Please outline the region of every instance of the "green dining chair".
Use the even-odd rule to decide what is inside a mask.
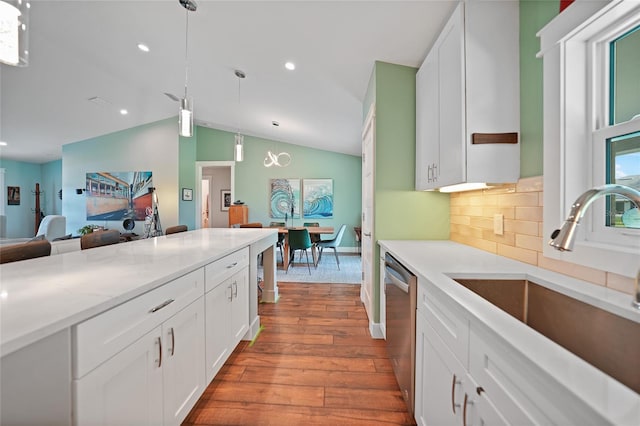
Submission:
[[[288,229],[288,239],[290,252],[291,256],[290,255],[291,260],[287,266],[287,274],[289,268],[293,262],[294,255],[296,250],[301,250],[305,252],[309,273],[311,276],[311,272],[307,249],[311,248],[312,246],[308,230],[306,229]]]
[[[316,244],[317,242],[321,241],[321,237],[320,234],[314,233],[310,233],[310,237],[312,244]],[[320,226],[318,222],[306,222],[302,225],[305,227],[318,227]]]

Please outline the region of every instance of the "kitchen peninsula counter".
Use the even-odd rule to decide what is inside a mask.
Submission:
[[[209,228],[163,236],[46,257],[5,264],[0,266],[0,357],[4,356],[110,309],[238,250],[247,247],[251,249],[250,268],[255,282],[257,254],[270,248],[277,242],[277,231],[266,229],[223,229]],[[263,298],[277,298],[274,270],[269,277],[265,277],[266,288]],[[250,311],[251,323],[257,316],[257,296],[254,297]],[[273,287],[269,288],[270,280]]]

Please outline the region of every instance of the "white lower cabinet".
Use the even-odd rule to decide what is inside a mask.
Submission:
[[[73,365],[73,424],[78,425],[180,425],[205,389],[205,334],[204,269],[200,268],[180,277],[72,327]]]
[[[206,388],[205,375],[204,321],[205,315],[204,298],[202,297],[165,322],[162,327],[166,349],[165,351],[166,357],[163,365],[164,413],[164,425],[179,425],[186,417]]]
[[[74,425],[158,425],[163,423],[163,383],[162,370],[159,365],[161,326],[145,335],[81,379],[74,381]]]
[[[492,371],[507,370],[507,366],[496,367],[495,362],[502,362],[494,357],[488,358],[476,336],[471,336],[471,330],[475,329],[467,312],[429,282],[420,281],[418,291],[418,311],[416,329],[416,420],[419,425],[454,425],[458,426],[483,425],[536,424],[516,401],[527,403],[521,394],[515,395],[494,390],[495,380],[489,383],[488,376],[484,374],[479,374],[481,365],[492,365]]]
[[[249,274],[248,267],[244,266],[235,274],[216,285],[210,285],[207,281],[207,288],[213,288],[205,294],[206,314],[206,374],[207,382],[211,381],[215,376],[236,346],[249,329],[249,299],[248,278]]]
[[[607,424],[606,420],[596,414],[593,409],[570,393],[552,377],[534,365],[491,329],[472,318],[471,314],[449,296],[427,281],[419,279],[416,324],[416,361],[415,420],[420,425],[455,426],[488,425],[581,424],[586,425]]]
[[[204,390],[204,303],[201,297],[134,342],[80,379],[74,381],[74,424],[81,425],[180,425]]]
[[[465,378],[465,370],[427,322],[426,318],[419,312],[417,316],[416,333],[416,345],[415,418],[418,425],[462,425],[463,382]]]

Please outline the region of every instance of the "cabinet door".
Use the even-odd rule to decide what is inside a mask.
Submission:
[[[437,188],[437,173],[439,158],[439,139],[440,135],[439,102],[438,76],[437,51],[433,50],[427,57],[416,75],[416,190],[423,190]]]
[[[464,383],[466,372],[458,363],[455,358],[423,316],[419,313],[416,323],[416,351],[415,418],[418,425],[437,425],[442,426],[462,424],[462,415],[464,395]]]
[[[248,277],[248,268],[246,268],[230,278],[232,290],[231,319],[231,326],[229,331],[231,338],[230,344],[231,346],[230,350],[232,351],[249,329],[249,300]]]
[[[131,344],[82,378],[74,381],[74,424],[79,425],[144,425],[155,426],[163,423],[163,389],[162,366],[166,362],[161,337],[161,328],[158,327]]]
[[[220,369],[230,354],[230,341],[228,331],[231,325],[231,313],[232,287],[229,278],[205,294],[205,347],[206,377],[207,383],[211,381]]]
[[[465,140],[466,130],[465,97],[464,22],[464,3],[460,3],[443,30],[438,40],[439,44],[433,47],[437,50],[438,83],[439,97],[439,161],[437,171],[437,186],[440,187],[464,182],[466,178]]]
[[[203,296],[163,323],[162,329],[164,342],[163,348],[165,361],[163,365],[164,402],[164,425],[179,425],[187,415],[205,389],[204,314],[204,301]]]

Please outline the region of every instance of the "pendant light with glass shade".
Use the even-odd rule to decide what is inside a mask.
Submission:
[[[189,97],[187,92],[188,74],[188,32],[189,12],[195,12],[197,9],[197,5],[194,0],[178,0],[181,6],[185,7],[186,13],[185,49],[185,88],[184,97],[180,100],[179,123],[179,135],[185,137],[193,137],[193,99]]]
[[[238,129],[235,137],[234,158],[236,162],[242,162],[244,158],[244,151],[243,146],[244,136],[240,132],[240,124],[238,124]],[[238,79],[238,123],[240,123],[241,104],[240,99],[241,89],[241,80],[245,78],[246,74],[240,70],[236,70],[234,72]]]
[[[31,4],[29,0],[0,0],[0,63],[14,66],[23,67],[28,66],[29,58],[29,33],[30,29],[29,20],[29,11]]]

